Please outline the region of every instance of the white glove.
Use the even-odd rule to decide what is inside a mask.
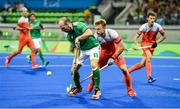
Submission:
[[[107,61],[108,66],[112,65],[114,63],[114,59],[113,58],[109,58],[108,63]]]

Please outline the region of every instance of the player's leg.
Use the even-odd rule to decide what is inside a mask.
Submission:
[[[74,76],[73,77],[75,78],[73,78],[75,85],[71,90],[69,93],[70,96],[73,96],[77,94],[78,93],[82,92],[82,87],[80,83],[80,77],[79,70],[81,66],[81,64],[79,64],[74,68],[76,69],[71,68],[76,71],[74,71]],[[72,72],[73,72],[73,71],[72,70]]]
[[[100,90],[100,72],[98,64],[100,50],[99,46],[94,48],[90,50],[89,49],[90,57],[90,62],[93,74],[94,82],[94,94],[92,95],[92,99],[99,99],[100,95],[101,95]]]
[[[43,64],[43,65],[47,66],[49,63],[49,61],[46,61],[41,50],[41,41],[42,43],[41,38],[36,39],[32,40],[34,41],[35,47],[37,50],[40,58]]]
[[[146,70],[147,75],[148,83],[151,83],[156,81],[156,79],[152,77],[152,67],[151,62],[152,54],[154,50],[148,49],[146,51],[145,49],[146,60],[145,64]]]
[[[69,93],[70,96],[73,96],[82,91],[82,87],[80,83],[80,79],[79,70],[80,68],[83,64],[86,58],[87,60],[88,57],[84,51],[81,51],[80,53],[79,60],[79,61],[76,67],[75,65],[73,69],[73,65],[72,68],[72,73],[74,69],[75,70],[74,73],[74,77],[73,75],[74,78],[73,79],[75,84],[75,88],[74,86],[71,91]]]
[[[10,62],[13,57],[21,53],[23,48],[26,44],[27,43],[26,40],[24,40],[20,38],[19,41],[18,46],[18,50],[13,52],[13,53],[6,57],[5,60],[5,65],[8,66],[10,65]]]
[[[146,57],[144,56],[143,56],[141,61],[138,63],[137,63],[128,69],[129,74],[130,73],[136,70],[140,69],[145,66]]]
[[[118,55],[118,59],[117,57],[114,62],[115,62],[115,63],[121,70],[124,76],[124,81],[126,85],[127,89],[127,92],[129,96],[136,96],[136,93],[134,89],[133,91],[132,84],[132,80],[131,76],[128,71],[127,68],[125,60],[123,56],[121,54],[119,57]]]
[[[30,49],[31,49],[31,53],[32,65],[33,70],[35,68],[37,68],[42,67],[40,65],[36,64],[36,55],[35,57],[36,50],[34,46],[33,40],[29,37],[28,39],[28,43],[27,44]]]
[[[44,66],[47,66],[49,63],[49,61],[46,61],[42,52],[41,49],[38,50],[39,56]]]
[[[34,46],[36,50],[35,54],[37,54],[38,53],[40,49],[39,50],[40,47],[37,39],[32,39],[33,41]],[[26,56],[27,59],[29,63],[32,63],[31,55]],[[28,46],[30,49],[29,45]]]
[[[101,68],[107,64],[109,57],[107,57],[104,55],[106,54],[102,52],[104,51],[101,51],[98,63],[99,67],[100,68]],[[87,91],[89,94],[91,92],[94,86],[94,80],[92,76],[91,81],[88,86]]]

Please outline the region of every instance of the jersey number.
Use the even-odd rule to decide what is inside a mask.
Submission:
[[[98,58],[98,53],[94,53],[94,57]]]

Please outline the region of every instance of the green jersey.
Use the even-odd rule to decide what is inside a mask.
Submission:
[[[73,25],[73,29],[70,33],[69,31],[67,36],[68,42],[69,40],[71,44],[75,49],[75,39],[79,36],[83,34],[88,28],[89,27],[85,26],[87,25],[81,22],[74,22]],[[95,47],[99,45],[99,43],[95,38],[93,35],[85,39],[81,40],[80,41],[80,49],[83,50],[88,50]]]
[[[41,34],[40,29],[32,29],[34,30],[30,30],[31,37],[34,39],[39,38],[41,38]],[[30,22],[30,26],[36,28],[41,28],[42,26],[40,21],[33,21],[35,22]]]

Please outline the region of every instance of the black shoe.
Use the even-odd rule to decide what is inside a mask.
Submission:
[[[45,66],[47,66],[49,63],[49,61],[46,61],[42,64]]]

